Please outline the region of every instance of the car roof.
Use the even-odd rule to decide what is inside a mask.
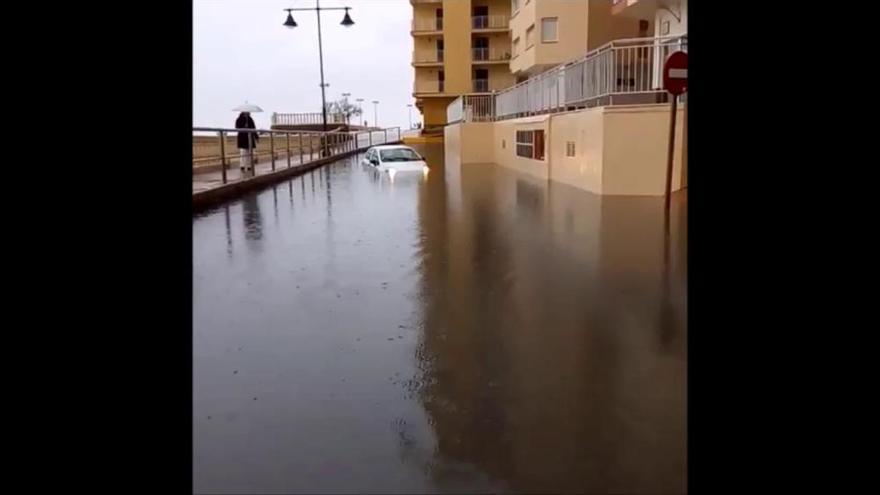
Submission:
[[[412,150],[412,148],[408,146],[404,145],[380,145],[372,147],[372,149],[380,150],[391,149],[408,149]]]

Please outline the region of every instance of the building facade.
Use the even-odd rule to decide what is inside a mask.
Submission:
[[[413,94],[417,107],[423,115],[424,126],[426,130],[439,128],[446,124],[446,107],[457,97],[464,94],[487,94],[511,86],[515,81],[509,69],[511,43],[510,38],[510,0],[410,0],[413,10],[411,33],[413,40],[412,64],[415,71]]]
[[[508,68],[518,83],[489,95],[462,95],[447,107],[447,125],[444,129],[447,158],[452,155],[458,164],[494,163],[546,180],[562,182],[599,194],[656,196],[664,194],[670,122],[669,96],[662,84],[662,66],[667,57],[675,51],[687,51],[687,0],[511,0],[511,29],[512,57]],[[687,187],[687,103],[683,94],[674,133],[672,191]]]

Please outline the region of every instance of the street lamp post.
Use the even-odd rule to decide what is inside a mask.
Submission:
[[[312,8],[289,8],[284,10],[288,12],[288,16],[283,25],[289,28],[297,27],[297,24],[293,18],[291,12],[294,11],[315,11],[317,15],[319,53],[322,105],[322,129],[325,134],[327,131],[327,114],[325,90],[328,85],[324,82],[323,54],[322,43],[321,18],[320,12],[323,10],[345,10],[345,14],[343,19],[340,24],[346,27],[351,27],[354,23],[350,17],[348,11],[352,8],[348,7],[326,8],[320,8],[320,0],[316,0],[316,7]],[[322,152],[326,155],[326,146],[322,146]]]
[[[378,128],[377,108],[379,101],[375,100],[371,101],[374,105],[374,126],[377,126]]]
[[[412,104],[407,104],[408,110],[409,127],[410,131],[413,127],[412,124],[411,114],[411,110],[413,106]]]

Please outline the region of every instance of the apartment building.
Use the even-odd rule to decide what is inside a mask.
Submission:
[[[581,57],[587,52],[614,39],[649,37],[653,31],[653,12],[650,16],[628,15],[615,16],[612,12],[612,0],[511,0],[511,20],[512,58],[509,65],[511,71],[519,82],[558,65]]]
[[[458,164],[495,163],[544,179],[566,183],[601,195],[662,195],[664,191],[670,126],[669,95],[662,86],[662,66],[667,57],[675,51],[687,51],[687,0],[511,0],[511,32],[513,53],[509,66],[518,84],[489,95],[462,95],[447,107],[447,125],[444,130],[447,158]],[[684,94],[678,107],[672,183],[672,191],[687,187],[687,106]]]
[[[468,94],[486,94],[512,86],[516,82],[508,67],[511,55],[510,20],[511,0],[410,0],[413,10],[411,33],[413,40],[412,64],[415,71],[413,95],[416,99],[416,105],[423,115],[425,129],[439,128],[446,124],[446,107],[458,96]]]

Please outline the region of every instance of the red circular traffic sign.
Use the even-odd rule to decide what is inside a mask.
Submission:
[[[687,73],[688,57],[686,52],[678,51],[669,55],[666,60],[664,65],[663,76],[664,88],[673,95],[679,95],[687,91]]]

